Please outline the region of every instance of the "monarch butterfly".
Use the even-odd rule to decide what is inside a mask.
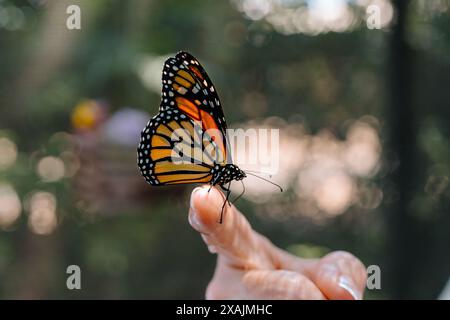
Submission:
[[[141,133],[141,138],[138,150],[138,165],[142,174],[148,183],[155,186],[195,183],[208,183],[212,186],[218,185],[227,192],[219,222],[222,223],[223,209],[229,198],[231,180],[240,181],[246,177],[246,173],[232,163],[226,133],[227,126],[220,101],[217,92],[203,67],[193,56],[186,52],[182,51],[165,61],[162,76],[162,97],[158,114],[151,119]]]

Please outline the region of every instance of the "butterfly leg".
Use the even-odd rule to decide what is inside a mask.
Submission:
[[[219,176],[218,176],[210,183],[211,185],[209,189],[208,188],[208,193],[210,192],[211,188],[215,185],[216,185],[217,182],[219,178]]]
[[[228,203],[231,207],[231,201],[230,203],[228,195],[231,193],[230,187],[231,185],[231,181],[230,181],[227,187],[226,187],[222,185],[220,185],[221,189],[227,192],[227,198],[226,198],[228,202]]]
[[[229,199],[229,195],[231,194],[230,186],[231,188],[231,180],[228,185],[228,189],[227,200],[230,207],[231,207],[231,203]]]
[[[222,224],[223,218],[224,209],[227,202],[229,202],[229,197],[231,192],[228,188],[227,193],[227,195],[222,207],[221,213],[219,221],[220,224]]]
[[[230,197],[231,192],[230,188],[231,184],[231,181],[230,181],[227,187],[220,185],[223,190],[227,192],[226,198],[224,202],[222,207],[221,214],[219,222],[221,224],[223,220],[223,214],[226,203],[228,202],[229,206],[231,206],[231,203],[229,199]]]

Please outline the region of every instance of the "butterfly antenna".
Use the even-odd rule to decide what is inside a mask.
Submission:
[[[240,180],[243,187],[243,191],[232,201],[233,204],[237,202],[243,195],[244,194],[246,189],[245,188],[245,184],[244,186],[243,180]]]
[[[257,175],[252,173],[248,171],[244,171],[245,173],[258,178],[267,182],[273,185],[278,187],[279,188],[282,193],[283,191],[283,190],[281,186],[269,180]]]
[[[272,178],[272,175],[271,174],[259,171],[247,170],[243,172],[247,173],[260,174],[262,175],[267,174],[269,178]]]

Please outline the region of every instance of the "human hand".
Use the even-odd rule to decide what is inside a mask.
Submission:
[[[275,246],[266,238],[253,230],[244,216],[232,205],[226,205],[224,211],[223,224],[218,223],[224,199],[223,194],[214,187],[208,192],[209,186],[205,186],[194,189],[191,196],[189,216],[189,221],[192,227],[199,232],[210,250],[218,254],[217,263],[215,273],[206,290],[206,299],[361,299],[366,283],[366,272],[362,263],[350,253],[338,251],[329,254],[320,259],[303,259],[295,256]]]

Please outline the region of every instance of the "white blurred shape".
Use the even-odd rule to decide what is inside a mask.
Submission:
[[[15,163],[18,154],[16,144],[7,138],[1,136],[0,141],[0,170],[6,169],[13,165]]]
[[[342,213],[352,204],[354,192],[354,183],[352,178],[345,174],[337,174],[327,177],[318,187],[314,193],[314,197],[319,208],[331,215],[336,215]]]
[[[347,133],[347,139],[346,150],[344,154],[344,158],[349,171],[360,176],[372,176],[377,171],[381,153],[381,146],[377,131],[370,125],[361,121],[357,121],[352,125]]]
[[[140,137],[140,133],[145,126],[150,116],[145,112],[130,108],[125,108],[119,111],[118,111],[112,115],[105,124],[104,133],[107,140],[125,146],[135,146]]]
[[[40,191],[32,195],[30,202],[30,212],[28,222],[29,227],[31,230],[33,232],[40,235],[46,235],[52,233],[55,229],[57,225],[56,208],[57,204],[55,196],[52,193]]]
[[[22,208],[20,200],[14,188],[7,184],[0,184],[0,227],[6,228],[14,223],[20,215]]]
[[[48,182],[55,182],[63,178],[65,174],[65,165],[61,158],[50,156],[48,156],[41,159],[38,163],[37,168],[37,172],[43,181]]]
[[[160,95],[162,89],[161,76],[162,70],[162,66],[166,60],[170,55],[157,56],[153,56],[147,55],[138,60],[135,68],[136,68],[137,73],[141,80],[144,86],[148,89]]]
[[[442,291],[438,297],[438,300],[450,300],[450,279],[448,279],[446,284]]]
[[[391,22],[393,18],[394,14],[394,10],[391,2],[387,0],[372,0],[369,5],[371,6],[375,6],[379,8],[380,16],[380,24],[381,28],[388,26]]]
[[[309,0],[308,5],[310,9],[310,14],[316,19],[324,21],[335,21],[342,18],[346,13],[348,6],[345,0]]]
[[[267,158],[274,159],[276,158],[278,163],[277,167],[276,174],[271,175],[266,171],[261,171],[265,166],[260,162],[253,166],[245,162],[241,163],[237,160],[236,164],[245,171],[250,169],[252,173],[282,186],[282,188],[286,188],[292,178],[292,174],[298,172],[299,168],[304,160],[304,154],[306,147],[304,141],[294,136],[284,135],[283,139],[277,140],[278,148],[270,144],[270,146],[266,151]],[[281,194],[279,188],[261,179],[248,174],[244,181],[246,189],[244,196],[252,201],[262,203],[270,201],[271,197]],[[265,124],[249,124],[244,130],[251,128],[257,133],[262,132],[258,129],[267,129],[272,130],[276,128]],[[244,145],[236,144],[235,154],[249,153],[249,151]],[[241,183],[233,183],[233,191],[239,194],[242,190]],[[303,129],[297,126],[296,131],[300,133]],[[253,152],[261,155],[260,149]],[[264,146],[257,143],[257,148]],[[235,157],[234,160],[239,159],[239,157]]]
[[[264,20],[270,24],[278,32],[285,35],[300,33],[308,34],[312,36],[332,31],[335,32],[346,32],[358,26],[360,21],[368,18],[368,15],[361,14],[369,7],[374,8],[379,12],[380,20],[379,24],[381,28],[388,26],[393,17],[393,8],[391,2],[387,0],[358,0],[354,1],[344,0],[307,0],[303,1],[291,0],[231,0],[238,11],[242,12],[244,16],[252,20]]]
[[[270,13],[272,9],[272,1],[270,0],[243,0],[242,3],[242,10],[250,19],[255,20],[260,20]]]
[[[310,10],[309,11],[308,22],[309,28],[313,31],[318,31],[318,32],[331,30],[337,32],[342,32],[348,29],[353,22],[353,14],[345,0],[311,0],[309,3]]]
[[[382,145],[376,128],[378,120],[370,116],[364,116],[358,120],[354,121],[348,130],[345,140],[338,139],[330,130],[324,129],[314,135],[306,134],[305,129],[301,124],[288,124],[282,120],[273,123],[266,120],[262,122],[251,121],[243,125],[244,129],[252,128],[256,130],[260,128],[279,128],[280,132],[279,155],[279,171],[271,177],[267,175],[259,174],[264,178],[281,185],[286,190],[292,187],[296,197],[297,204],[294,210],[284,202],[288,196],[281,195],[279,190],[271,184],[249,175],[243,181],[246,187],[244,197],[254,202],[264,204],[279,215],[296,214],[318,218],[332,217],[343,213],[354,204],[365,210],[372,210],[379,206],[383,198],[383,192],[373,184],[361,183],[360,178],[372,177],[380,167]],[[238,194],[243,190],[239,183],[233,183],[232,190]],[[237,163],[242,169],[260,171],[261,167],[249,167]],[[250,152],[247,150],[239,150],[239,144],[234,152]]]

